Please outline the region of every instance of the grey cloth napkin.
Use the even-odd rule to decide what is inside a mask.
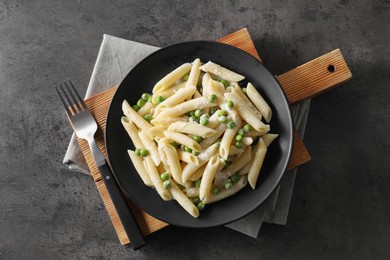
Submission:
[[[138,63],[148,55],[160,48],[140,43],[122,39],[108,35],[103,35],[103,39],[85,97],[88,98],[114,86],[118,86],[128,72]],[[257,239],[263,221],[271,223],[286,225],[288,213],[296,173],[296,169],[286,173],[284,178],[279,186],[262,206],[244,218],[225,226]],[[90,174],[87,164],[78,144],[74,134],[73,134],[64,158],[63,163],[69,166],[70,170]],[[296,126],[299,130],[301,137],[303,136],[304,129],[310,104],[310,100],[297,105],[292,108],[293,115]]]

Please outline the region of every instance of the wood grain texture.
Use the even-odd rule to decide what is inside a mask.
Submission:
[[[283,87],[290,104],[293,104],[306,99],[316,96],[352,78],[352,74],[347,65],[339,49],[330,52],[302,65],[287,72],[277,77],[278,80]]]
[[[336,85],[341,83],[347,79],[346,73],[348,68],[340,58],[341,53],[336,51],[327,54],[325,59],[316,59],[284,74],[277,77],[282,86],[285,91],[290,102],[295,102],[316,95],[316,84],[319,84],[318,91],[322,92]],[[128,244],[129,240],[125,232],[109,195],[105,187],[94,161],[86,140],[78,139],[82,152],[86,159],[94,180],[113,224],[121,244]],[[99,127],[96,135],[97,143],[106,158],[107,156],[104,141],[105,122],[106,116],[110,102],[117,88],[115,87],[88,99],[85,102],[97,121]],[[259,56],[248,32],[246,27],[217,41],[228,44],[242,49],[256,58],[260,60]],[[130,205],[145,235],[152,233],[168,225],[164,222],[160,221],[145,213],[136,206],[130,202]],[[291,169],[310,160],[310,156],[299,135],[295,132],[292,157],[288,168]],[[323,68],[330,60],[335,64],[337,74],[333,73],[329,74],[323,72]],[[345,76],[339,76],[339,70],[344,71]],[[308,87],[310,91],[303,91]],[[293,76],[296,73],[302,76]],[[336,79],[332,78],[337,75]],[[321,70],[320,72],[315,70]]]

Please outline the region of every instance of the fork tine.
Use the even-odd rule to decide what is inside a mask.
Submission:
[[[78,98],[84,109],[88,109],[87,108],[86,104],[83,99],[79,94],[77,90],[75,88],[72,82],[68,79],[68,81],[70,84],[72,88],[76,94]]]
[[[58,91],[57,85],[54,85],[55,88],[63,104],[67,114],[68,114],[69,117],[73,115],[72,114],[62,95],[59,90]]]
[[[82,109],[83,108],[79,105],[79,101],[78,103],[77,100],[70,89],[67,83],[64,80],[64,84],[70,94],[73,101],[74,101],[73,103],[79,113]]]
[[[61,83],[58,83],[59,87],[62,91],[63,94],[68,102],[69,105],[68,108],[71,107],[71,111],[74,113],[72,115],[76,114],[77,112],[74,107],[73,104],[70,99],[69,96],[64,89]]]

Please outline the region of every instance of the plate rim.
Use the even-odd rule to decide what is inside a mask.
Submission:
[[[294,144],[294,123],[292,117],[291,110],[286,93],[275,76],[269,70],[263,63],[263,62],[242,49],[228,44],[215,41],[203,40],[195,40],[193,41],[184,41],[163,47],[149,54],[139,61],[132,69],[127,72],[126,76],[122,79],[110,101],[108,109],[106,113],[104,136],[104,143],[107,154],[107,159],[115,179],[122,191],[123,195],[129,199],[143,211],[153,217],[170,225],[188,228],[205,228],[221,226],[234,222],[245,217],[265,203],[265,202],[272,194],[280,184],[284,176],[288,170],[288,166],[291,160]],[[251,207],[243,214],[237,217],[231,218],[225,221],[221,221],[217,224],[208,224],[204,222],[198,224],[199,226],[172,223],[168,220],[159,217],[152,214],[136,202],[137,200],[132,197],[121,184],[116,175],[114,170],[111,165],[110,154],[110,149],[107,142],[107,126],[109,119],[109,115],[112,108],[114,99],[117,97],[119,89],[131,72],[141,63],[148,59],[150,59],[154,56],[171,48],[187,44],[209,44],[220,45],[239,51],[262,66],[270,75],[272,77],[283,97],[283,101],[287,104],[288,118],[288,124],[292,126],[288,129],[290,134],[289,142],[289,148],[287,152],[287,159],[284,164],[282,172],[273,186],[266,194],[263,199]],[[165,202],[162,199],[161,202]]]

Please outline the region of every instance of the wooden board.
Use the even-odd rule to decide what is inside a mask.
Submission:
[[[283,74],[277,77],[286,93],[288,100],[293,103],[312,97],[346,81],[352,76],[339,50],[335,50],[316,59]],[[130,242],[125,232],[108,193],[105,187],[94,161],[86,140],[78,139],[82,151],[85,157],[93,177],[115,229],[121,244],[125,245]],[[95,137],[99,147],[107,158],[104,142],[105,120],[107,111],[116,87],[108,90],[86,100],[87,105],[97,121],[99,127]],[[260,59],[252,40],[246,28],[244,28],[217,41],[228,44],[242,49],[258,59]],[[137,206],[130,202],[129,203],[145,235],[152,233],[168,225],[167,224],[154,218],[140,210]],[[295,132],[292,157],[289,166],[289,170],[310,160],[310,156],[299,135]],[[335,72],[328,72],[328,65],[335,65]]]

